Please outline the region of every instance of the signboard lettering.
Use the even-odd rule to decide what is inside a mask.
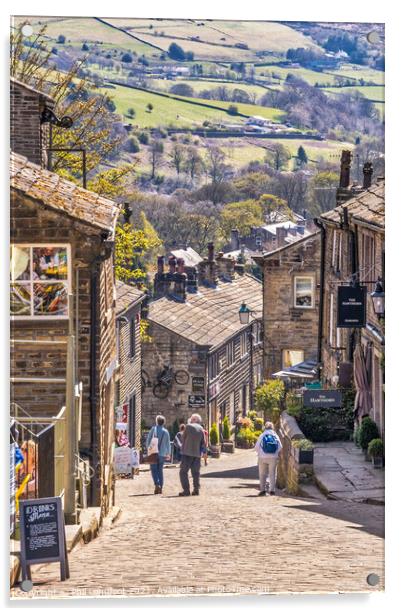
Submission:
[[[60,497],[50,497],[41,499],[24,500],[20,501],[21,560],[22,580],[31,579],[30,565],[38,563],[60,562],[61,581],[69,577],[69,572],[66,545],[64,519]]]
[[[337,327],[342,328],[361,328],[366,326],[366,287],[358,286],[354,287],[350,286],[338,286],[337,309]]]
[[[188,398],[188,404],[190,407],[194,407],[201,406],[201,407],[205,406],[205,395],[201,395],[195,394],[193,395],[189,395]]]
[[[193,376],[192,379],[192,391],[194,394],[198,393],[202,394],[204,393],[205,383],[205,379],[203,376],[197,377],[199,376]]]
[[[116,474],[131,474],[132,468],[132,451],[130,447],[116,447],[114,450],[114,469]]]
[[[303,392],[303,403],[305,407],[314,408],[340,408],[342,405],[342,392],[339,390],[316,390],[310,389]]]

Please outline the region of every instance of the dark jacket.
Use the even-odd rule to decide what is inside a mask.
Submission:
[[[205,445],[204,431],[201,425],[196,423],[187,424],[183,433],[183,439],[181,451],[182,455],[194,457],[201,457],[201,450],[204,449]]]

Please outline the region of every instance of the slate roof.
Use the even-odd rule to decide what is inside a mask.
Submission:
[[[37,89],[31,85],[29,85],[11,76],[10,81],[15,84],[15,85],[24,89],[34,94],[38,95],[39,98],[45,99],[49,102],[53,103],[54,105],[54,98],[53,98],[49,95]]]
[[[314,231],[316,232],[311,232],[307,235],[303,235],[298,239],[294,237],[294,240],[279,247],[269,252],[265,252],[261,255],[255,255],[251,258],[260,265],[263,265],[265,259],[267,259],[289,249],[295,248],[303,243],[314,239],[315,237],[320,235],[320,231]]]
[[[251,275],[236,275],[232,282],[226,282],[219,280],[217,287],[208,287],[200,284],[198,294],[187,293],[186,303],[181,303],[167,297],[163,297],[150,303],[148,319],[199,345],[215,348],[244,328],[240,323],[238,313],[241,303],[245,302],[251,310],[256,312],[256,317],[262,317],[262,283]]]
[[[353,220],[367,223],[375,226],[381,229],[385,228],[385,185],[384,181],[379,181],[368,189],[351,198],[343,204],[327,212],[323,213],[320,217],[323,221],[327,221],[339,224],[341,220],[340,214],[342,214],[343,206],[347,207],[350,221]]]
[[[190,247],[186,248],[187,249],[182,249],[172,250],[171,253],[176,259],[180,258],[184,258],[184,265],[188,267],[196,267],[203,259],[195,250]]]
[[[62,178],[57,174],[47,170],[31,162],[25,157],[12,152],[10,160],[10,184],[11,188],[21,192],[27,196],[40,202],[48,208],[64,213],[73,218],[97,228],[113,233],[120,207],[114,202],[88,190],[82,188],[73,183]]]
[[[116,280],[116,292],[117,296],[116,301],[116,313],[117,315],[121,314],[145,298],[145,293],[136,287],[126,284],[122,281]]]

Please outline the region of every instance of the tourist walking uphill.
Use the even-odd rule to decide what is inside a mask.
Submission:
[[[165,461],[170,457],[170,436],[168,430],[164,428],[165,420],[164,416],[158,415],[156,418],[156,424],[150,431],[147,438],[148,460],[150,463],[150,468],[155,488],[154,491],[155,494],[162,494],[162,490],[164,482],[163,467]]]
[[[260,488],[259,496],[265,496],[268,490],[270,495],[274,495],[275,491],[278,457],[282,448],[281,442],[277,434],[274,430],[274,425],[270,422],[266,422],[265,429],[256,442],[255,447],[258,457],[258,461]],[[269,489],[266,491],[267,483],[267,477],[269,477],[268,483]]]
[[[183,434],[182,447],[181,451],[182,455],[180,470],[180,479],[183,491],[178,494],[181,496],[190,496],[190,487],[188,475],[190,469],[193,480],[193,490],[192,495],[199,495],[200,483],[200,472],[201,460],[205,447],[205,440],[204,431],[201,424],[202,419],[199,414],[194,414],[190,417],[189,422],[186,426]]]

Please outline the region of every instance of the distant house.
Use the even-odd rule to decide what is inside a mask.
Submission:
[[[159,258],[158,269],[154,282],[155,299],[149,305],[149,334],[152,340],[143,344],[143,417],[147,425],[152,425],[156,414],[160,413],[166,416],[168,425],[172,425],[175,420],[185,420],[195,411],[200,413],[205,424],[209,426],[214,422],[219,422],[227,414],[232,424],[237,414],[245,414],[253,404],[254,391],[262,376],[262,339],[260,321],[262,310],[262,284],[253,277],[244,273],[244,268],[220,254],[215,258],[214,247],[210,243],[207,257],[197,264],[195,277],[190,281],[185,272],[185,264],[182,258],[169,257],[169,269],[165,271],[163,257]],[[254,311],[248,325],[241,325],[239,318],[239,308],[244,301]]]

